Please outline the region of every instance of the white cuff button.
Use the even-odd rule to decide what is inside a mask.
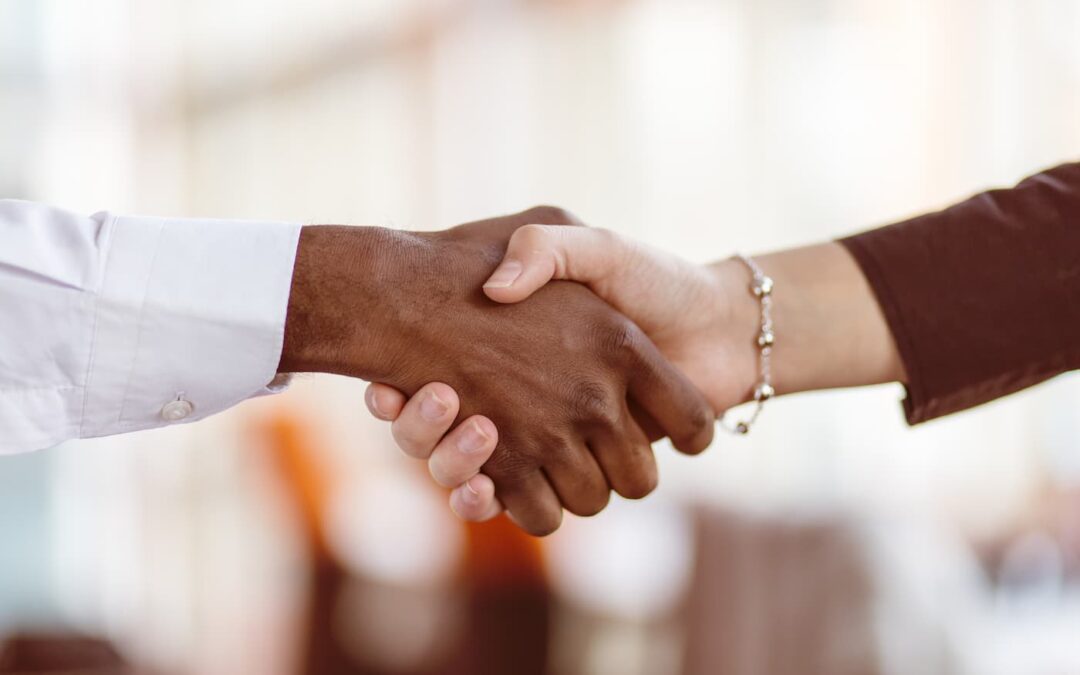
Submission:
[[[175,422],[183,420],[189,417],[194,412],[194,405],[185,400],[180,399],[168,403],[161,409],[161,417],[165,420],[171,422]]]

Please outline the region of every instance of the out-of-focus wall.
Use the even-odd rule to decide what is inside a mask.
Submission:
[[[89,212],[103,208],[175,215],[281,219],[432,229],[546,202],[567,206],[588,220],[700,261],[833,237],[925,211],[1080,155],[1080,4],[1050,0],[810,0],[405,1],[105,0],[6,0],[0,7],[0,191]],[[0,555],[0,579],[26,578],[39,607],[86,626],[102,626],[157,663],[194,665],[201,672],[274,672],[279,653],[240,649],[245,635],[287,634],[297,569],[287,517],[249,455],[255,422],[282,406],[321,421],[330,458],[359,492],[381,483],[421,492],[423,478],[395,454],[385,429],[363,415],[360,384],[314,377],[277,400],[252,403],[199,426],[70,445],[0,467],[0,480],[32,463],[34,494],[3,493],[3,532],[35,553]],[[689,579],[689,534],[682,533],[678,504],[699,500],[757,513],[834,512],[941,528],[960,538],[995,535],[1011,527],[1047,487],[1080,483],[1079,380],[1070,376],[972,412],[910,430],[903,423],[897,386],[807,395],[776,401],[749,439],[721,438],[705,456],[687,459],[661,447],[662,486],[654,498],[584,521],[573,520],[551,541],[557,582],[571,601],[629,618],[670,607]],[[399,493],[401,541],[423,540],[448,523],[433,491],[415,503]],[[360,524],[343,536],[362,564],[388,567],[366,554],[387,532]],[[399,583],[441,573],[434,546],[410,554],[435,561]],[[666,541],[669,558],[632,565]],[[26,563],[41,558],[50,572],[46,583]]]

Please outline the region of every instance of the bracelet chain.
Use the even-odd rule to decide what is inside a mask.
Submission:
[[[747,435],[763,410],[765,402],[775,396],[775,390],[772,384],[771,357],[775,342],[772,314],[774,283],[753,259],[740,254],[736,256],[750,271],[752,275],[750,290],[760,304],[760,316],[759,329],[755,343],[758,349],[759,378],[753,392],[754,408],[749,417],[738,422],[733,426],[721,419],[721,427],[735,435]]]

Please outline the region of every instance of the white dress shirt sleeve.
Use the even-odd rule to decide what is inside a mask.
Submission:
[[[300,224],[132,217],[101,213],[87,217],[29,202],[0,200],[0,454],[44,449],[67,439],[108,435],[202,419],[252,397],[281,390],[286,382],[277,373]]]

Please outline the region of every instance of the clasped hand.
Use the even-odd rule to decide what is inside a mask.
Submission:
[[[608,234],[586,228],[562,210],[543,207],[507,217],[473,223],[437,233],[408,233],[376,228],[321,227],[304,229],[297,258],[282,366],[291,371],[335,372],[381,383],[366,397],[370,407],[382,419],[395,419],[394,436],[407,454],[428,459],[436,480],[451,487],[466,481],[488,501],[457,508],[466,515],[491,516],[503,506],[524,530],[540,536],[554,531],[561,523],[563,508],[578,515],[592,515],[605,508],[612,490],[627,498],[640,498],[654,490],[658,475],[650,442],[666,435],[682,453],[701,453],[712,441],[715,417],[711,403],[678,367],[678,357],[691,358],[694,345],[670,341],[662,314],[633,320],[617,310],[621,296],[597,279],[593,287],[549,279],[572,276],[573,268],[547,265],[551,258],[532,259],[534,238],[558,231]],[[507,259],[489,282],[509,246],[524,257]],[[697,372],[698,383],[723,372]],[[464,485],[452,499],[475,495]],[[657,348],[666,341],[669,351],[674,363]],[[437,449],[454,447],[457,459]],[[519,269],[513,284],[505,273]],[[483,476],[472,476],[482,463]]]
[[[635,323],[651,341],[705,396],[711,410],[722,410],[745,401],[754,379],[753,320],[735,320],[738,311],[756,311],[748,297],[741,308],[731,288],[746,285],[745,272],[736,265],[698,266],[625,239],[610,231],[567,226],[574,219],[559,212],[536,210],[513,217],[530,223],[513,232],[499,268],[483,283],[484,294],[491,300],[509,305],[531,298],[525,306],[540,299],[562,280],[579,281]],[[491,470],[499,471],[499,451],[513,455],[514,449],[498,431],[504,427],[488,415],[462,415],[461,390],[439,381],[429,383],[410,397],[385,383],[372,383],[366,394],[367,406],[377,418],[393,421],[394,439],[409,456],[427,460],[435,482],[451,488],[450,505],[460,517],[480,522],[497,515],[506,507],[517,523],[530,531],[538,532],[517,510]],[[597,447],[587,443],[612,487],[624,497],[642,497],[652,490],[657,471],[650,451],[643,448],[603,446],[604,455],[597,454]],[[655,392],[641,400],[639,389],[622,409],[634,410],[634,419],[624,419],[640,439],[639,423],[653,441],[667,433],[676,417],[666,416],[658,427],[653,409],[634,404],[659,400]],[[590,516],[606,503],[601,479],[593,473],[588,485],[594,497],[584,503],[573,494],[574,483],[558,481],[555,490],[569,512]],[[636,483],[631,490],[620,489],[619,476],[628,460],[635,464],[634,474],[650,476],[648,481]],[[699,443],[680,444],[675,436],[676,448],[696,454],[703,446]],[[707,418],[709,430],[696,437],[707,445],[714,418]],[[508,410],[502,420],[514,421],[514,410]]]
[[[467,377],[458,384],[438,378],[417,390],[403,390],[388,382],[370,385],[365,399],[373,415],[392,422],[395,441],[410,456],[427,460],[433,479],[452,490],[451,507],[464,519],[480,521],[493,517],[507,507],[512,518],[531,533],[544,534],[559,526],[559,504],[577,515],[593,515],[606,505],[610,487],[625,498],[645,497],[656,485],[656,466],[648,441],[668,435],[683,452],[697,453],[710,442],[715,414],[745,400],[753,378],[752,321],[734,322],[731,315],[740,309],[730,298],[732,285],[746,285],[745,272],[731,265],[696,266],[599,229],[570,226],[578,222],[559,210],[541,208],[503,219],[468,225],[462,233],[485,238],[497,232],[510,233],[508,242],[491,243],[491,253],[502,255],[502,262],[482,285],[494,315],[512,325],[494,326],[481,339],[495,346],[500,337],[512,336],[517,345],[545,339],[544,334],[512,314],[518,303],[530,297],[520,308],[551,302],[557,313],[546,318],[561,327],[558,343],[547,343],[547,361],[532,360],[524,351],[511,354],[484,377]],[[575,421],[560,435],[536,414],[536,396],[570,396],[548,419],[557,422],[567,409],[577,411]],[[542,382],[553,386],[546,391],[536,384],[524,401],[509,391],[516,372],[533,369],[543,372]],[[571,296],[560,279],[581,282],[612,307],[602,307],[578,287]],[[681,371],[708,400],[707,409],[690,391]],[[592,340],[579,338],[600,328],[608,335]],[[748,336],[730,335],[737,325],[746,325]],[[481,403],[478,397],[483,389],[496,394]],[[527,475],[507,475],[508,465]],[[657,362],[656,349],[669,360]],[[612,308],[626,315],[613,318]]]

